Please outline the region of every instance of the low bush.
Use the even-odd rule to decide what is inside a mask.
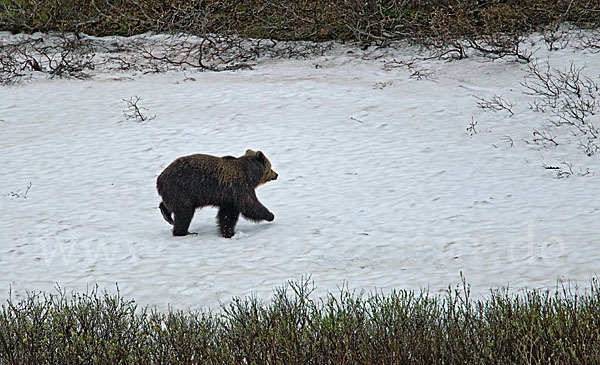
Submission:
[[[0,29],[16,33],[37,33],[30,36],[5,37],[0,44],[0,85],[13,84],[42,71],[49,77],[87,78],[97,66],[120,71],[135,70],[146,73],[189,69],[219,71],[251,68],[260,58],[303,58],[321,55],[332,47],[332,41],[351,41],[365,47],[372,45],[387,46],[399,41],[418,46],[426,58],[461,59],[475,53],[493,59],[499,58],[526,63],[531,62],[533,53],[528,46],[528,35],[536,31],[543,35],[544,42],[550,50],[560,49],[570,43],[569,31],[576,27],[594,29],[581,34],[581,46],[594,52],[599,48],[600,1],[594,0],[493,0],[368,0],[297,1],[277,0],[147,0],[0,0]],[[134,36],[148,31],[170,35],[166,37],[96,38],[92,36]],[[414,78],[428,77],[416,71]]]
[[[453,364],[458,363],[481,364],[540,363],[600,364],[600,287],[594,279],[589,289],[582,291],[564,286],[553,292],[533,290],[514,295],[504,290],[492,291],[487,298],[475,301],[471,299],[468,285],[450,290],[443,296],[430,295],[426,292],[396,291],[389,293],[356,293],[345,288],[324,298],[314,299],[310,281],[292,282],[278,289],[268,303],[254,297],[237,298],[217,312],[150,311],[119,295],[102,294],[95,290],[84,294],[30,295],[21,301],[8,300],[0,312],[0,364],[106,363],[161,364],[286,363],[335,364],[380,363]]]
[[[220,34],[280,40],[348,40],[379,43],[391,40],[408,39],[422,42],[427,39],[477,37],[499,33],[514,34],[543,30],[567,22],[580,26],[597,26],[600,21],[600,5],[597,0],[505,0],[501,1],[471,0],[335,0],[328,1],[312,0],[293,1],[281,0],[254,0],[250,1],[230,0],[100,0],[0,0],[0,29],[15,32],[57,31],[81,33],[100,36],[113,35],[129,36],[149,31],[169,33],[182,32],[193,35]]]

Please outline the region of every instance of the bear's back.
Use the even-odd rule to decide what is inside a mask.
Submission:
[[[160,185],[171,185],[175,184],[179,185],[216,184],[223,184],[228,185],[238,183],[244,179],[244,168],[242,163],[239,158],[231,156],[218,157],[204,154],[195,154],[187,156],[181,157],[172,162],[161,174],[156,181],[160,191]]]

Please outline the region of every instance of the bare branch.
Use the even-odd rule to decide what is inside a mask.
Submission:
[[[473,116],[471,116],[471,120],[469,125],[466,129],[467,132],[472,136],[478,133],[478,130],[476,129],[477,123],[478,125],[477,121],[475,121]]]
[[[17,198],[21,198],[26,199],[27,197],[27,195],[30,190],[32,186],[32,182],[30,181],[28,186],[26,188],[25,192],[15,192],[13,191],[8,194],[9,196]]]
[[[156,115],[151,116],[149,117],[143,114],[142,111],[148,111],[148,109],[144,107],[139,106],[138,102],[142,100],[139,96],[132,96],[129,100],[125,99],[122,100],[127,103],[127,109],[123,110],[124,115],[126,118],[126,120],[133,120],[137,122],[146,122],[155,119]]]
[[[486,100],[480,97],[474,96],[478,101],[477,103],[480,108],[484,110],[491,110],[495,112],[504,110],[508,112],[512,117],[514,114],[512,110],[516,103],[509,102],[504,99],[499,95],[495,95],[491,100]]]

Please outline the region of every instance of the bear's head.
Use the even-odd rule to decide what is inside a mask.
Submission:
[[[278,174],[272,169],[270,161],[267,158],[262,151],[254,151],[249,148],[246,152],[245,156],[256,158],[264,167],[263,174],[260,180],[259,185],[261,185],[270,181],[278,179]]]

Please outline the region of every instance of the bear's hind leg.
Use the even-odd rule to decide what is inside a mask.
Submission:
[[[165,220],[166,221],[170,224],[173,225],[172,213],[171,212],[164,203],[165,202],[162,202],[159,204],[159,208],[162,215]]]
[[[218,222],[222,236],[226,238],[230,238],[234,236],[235,232],[235,227],[237,222],[239,218],[240,211],[235,206],[231,205],[224,205],[220,207],[217,217]]]
[[[173,236],[184,236],[189,234],[188,229],[194,214],[195,210],[194,208],[181,208],[174,211],[174,223]]]

